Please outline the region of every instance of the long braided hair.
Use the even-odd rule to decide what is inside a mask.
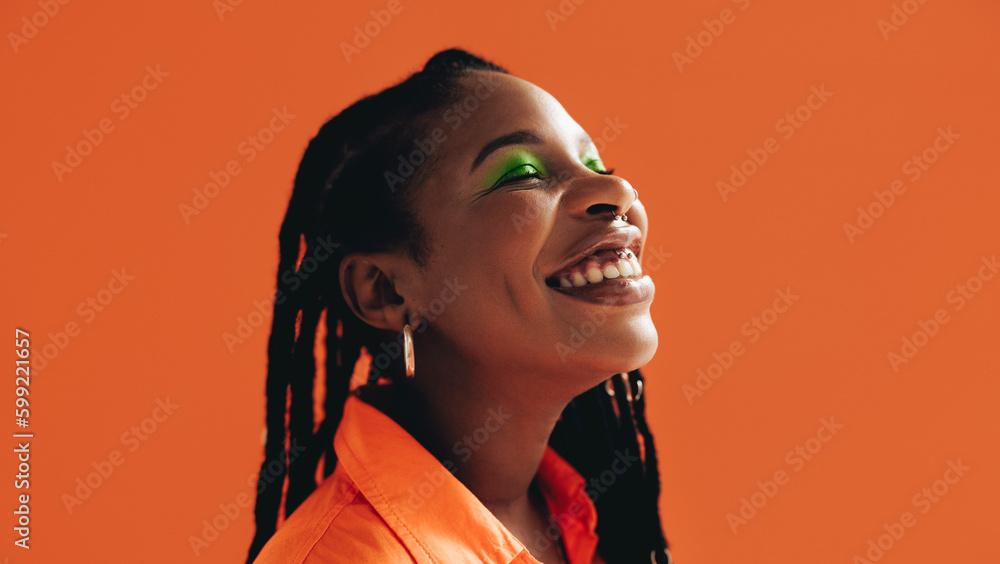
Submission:
[[[322,479],[330,475],[338,463],[332,440],[341,420],[356,364],[366,354],[376,354],[385,334],[356,318],[343,299],[338,278],[339,262],[348,253],[405,248],[420,265],[426,255],[423,236],[411,208],[423,172],[432,167],[425,164],[397,184],[387,182],[385,171],[397,170],[396,156],[410,154],[413,139],[425,138],[431,114],[457,101],[465,92],[464,80],[474,71],[508,73],[505,69],[457,48],[436,53],[421,70],[400,83],[358,101],[325,123],[308,145],[295,176],[293,191],[279,233],[280,251],[272,325],[268,345],[266,389],[266,438],[258,482],[255,516],[256,531],[246,561],[251,564],[276,529],[282,510],[286,519],[317,486],[319,463],[322,458]],[[614,377],[577,397],[567,406],[549,442],[588,482],[587,490],[598,510],[599,551],[608,564],[647,562],[664,563],[670,560],[658,510],[660,484],[655,446],[645,419],[641,375],[636,371]],[[317,367],[315,344],[321,320],[325,325],[325,364]],[[316,428],[313,388],[323,389],[322,420]],[[640,455],[641,462],[627,465],[623,474],[610,472],[616,460],[630,461]],[[381,221],[370,220],[375,212]]]

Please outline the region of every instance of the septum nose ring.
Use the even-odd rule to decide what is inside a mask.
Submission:
[[[614,220],[618,220],[627,221],[627,215],[621,214],[623,215],[614,214]],[[637,190],[633,186],[633,190],[635,194],[635,198],[633,202],[629,207],[631,207],[638,199],[638,194]]]

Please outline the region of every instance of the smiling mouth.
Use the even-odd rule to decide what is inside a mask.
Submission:
[[[585,257],[576,263],[556,273],[545,280],[546,285],[555,288],[579,288],[584,286],[601,284],[610,280],[627,279],[637,279],[643,276],[641,267],[635,253],[630,249],[622,247],[613,249],[603,249]]]

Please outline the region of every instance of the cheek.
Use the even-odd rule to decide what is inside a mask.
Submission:
[[[556,204],[551,197],[539,190],[523,190],[504,193],[499,192],[485,196],[475,211],[462,218],[461,223],[454,225],[447,237],[453,242],[458,254],[465,258],[474,255],[482,260],[482,266],[494,272],[526,262],[533,264],[540,253],[552,224]]]
[[[553,222],[555,207],[553,199],[540,190],[524,190],[503,194],[497,194],[498,198],[475,222],[495,257],[514,257],[517,263],[528,261],[533,264],[541,252]]]
[[[510,209],[505,214],[509,221],[511,230],[519,237],[527,239],[537,239],[539,245],[544,242],[540,234],[548,231],[553,219],[555,203],[552,198],[547,198],[540,194],[528,192],[512,194],[506,207]]]
[[[537,300],[536,278],[542,275],[536,265],[552,224],[552,206],[544,194],[527,190],[517,192],[491,195],[496,197],[471,215],[450,235],[456,243],[456,252],[450,254],[461,273],[477,286],[470,291],[479,298],[488,301],[488,305],[479,306],[504,309],[513,312],[529,306],[525,300]],[[499,311],[497,315],[507,315]]]
[[[544,251],[554,220],[554,207],[544,193],[537,191],[522,191],[504,195],[503,205],[498,205],[491,216],[483,219],[483,224],[489,230],[489,261],[492,269],[501,271],[506,283],[513,287],[507,290],[516,292],[522,283],[529,284],[527,292],[521,299],[535,299],[537,295],[537,280],[543,276],[538,262]]]

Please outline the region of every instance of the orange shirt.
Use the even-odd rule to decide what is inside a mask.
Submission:
[[[527,550],[460,481],[392,419],[352,394],[346,401],[343,417],[333,444],[339,460],[334,472],[290,515],[264,547],[254,564],[385,563],[464,563],[519,564],[538,563]],[[549,447],[543,457],[536,478],[566,545],[570,564],[602,563],[597,555],[596,510],[584,487],[584,478]],[[542,548],[558,534],[551,528],[526,541]]]

